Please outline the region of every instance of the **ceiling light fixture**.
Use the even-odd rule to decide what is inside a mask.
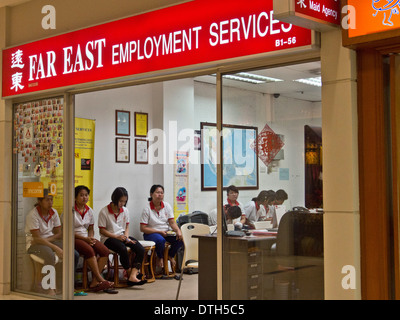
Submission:
[[[239,81],[254,84],[260,84],[264,83],[279,82],[284,80],[263,76],[249,73],[241,72],[239,73],[227,75],[224,75],[223,78],[231,80]]]
[[[292,80],[294,81],[302,83],[309,85],[320,87],[322,86],[322,82],[321,77],[313,77],[315,78],[310,78],[302,79]]]

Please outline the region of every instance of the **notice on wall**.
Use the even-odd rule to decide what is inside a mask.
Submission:
[[[48,190],[49,194],[54,196],[53,207],[61,214],[63,210],[63,135],[64,131],[63,124],[63,114],[64,102],[62,98],[52,98],[22,103],[14,105],[14,137],[13,152],[18,162],[18,176],[23,179],[24,187],[23,197],[42,197],[44,188]]]
[[[94,154],[95,132],[95,120],[86,119],[80,118],[75,118],[75,186],[80,185],[84,185],[88,187],[92,192],[93,189],[93,174]],[[93,197],[89,197],[88,205],[93,208]]]
[[[188,167],[189,153],[177,151],[175,156],[174,171],[174,211],[175,219],[181,214],[187,214],[189,209],[188,208],[188,188],[189,176]]]

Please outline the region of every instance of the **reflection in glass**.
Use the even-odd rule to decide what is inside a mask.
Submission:
[[[63,98],[51,98],[18,104],[14,105],[14,140],[13,144],[14,172],[14,195],[13,246],[13,281],[12,285],[14,290],[58,297],[62,291],[62,236],[61,217],[63,210]]]
[[[267,300],[324,299],[323,216],[322,183],[322,138],[321,92],[320,83],[298,80],[320,78],[320,62],[311,62],[302,64],[268,69],[245,71],[246,75],[253,74],[255,78],[267,77],[281,80],[250,82],[233,75],[223,76],[223,126],[253,126],[258,128],[258,134],[252,143],[259,159],[256,170],[259,178],[258,188],[254,190],[238,189],[237,201],[241,203],[242,214],[244,222],[231,225],[228,229],[245,232],[246,236],[232,236],[237,234],[231,233],[224,237],[223,252],[223,299]],[[222,162],[229,161],[224,151]]]

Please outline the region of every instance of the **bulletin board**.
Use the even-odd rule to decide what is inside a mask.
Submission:
[[[64,132],[63,119],[63,113],[64,103],[63,98],[59,97],[26,102],[14,105],[14,112],[13,117],[14,131],[13,152],[17,160],[17,167],[18,177],[30,182],[35,181],[43,183],[43,188],[47,189],[52,185],[54,200],[53,206],[57,211],[62,212],[63,208],[63,136]]]

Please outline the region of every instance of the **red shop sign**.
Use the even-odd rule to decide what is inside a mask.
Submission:
[[[274,4],[274,8],[275,18],[283,22],[290,23],[295,25],[320,31],[331,30],[340,26],[341,15],[340,0],[290,0],[286,1],[278,0],[273,0]]]
[[[329,23],[337,25],[340,25],[340,0],[295,0],[295,12],[320,21]]]
[[[273,16],[273,0],[253,0],[249,1],[237,0],[196,0],[187,3],[72,32],[3,50],[2,96],[4,97],[97,81],[215,61],[311,45],[312,35],[310,30],[277,21]]]

